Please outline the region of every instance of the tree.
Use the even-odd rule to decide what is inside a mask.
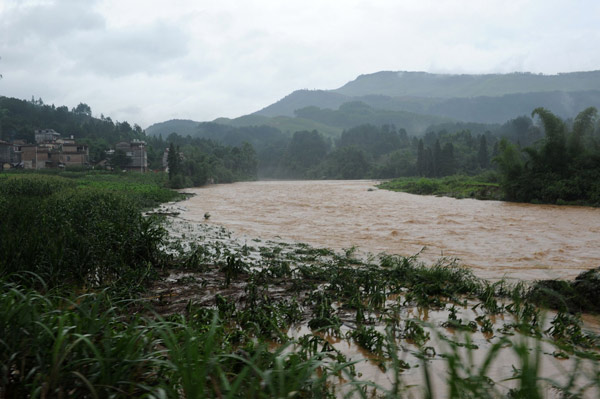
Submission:
[[[480,139],[478,155],[478,160],[479,166],[483,169],[487,169],[489,166],[489,158],[487,144],[486,136],[481,134]]]
[[[181,165],[179,153],[175,148],[175,147],[172,141],[169,147],[169,151],[167,159],[168,170],[169,180],[172,180],[174,176],[180,173]]]
[[[540,119],[544,127],[546,137],[540,152],[532,148],[525,149],[534,162],[534,167],[539,169],[552,171],[561,174],[565,172],[568,163],[566,141],[566,126],[562,121],[551,112],[544,108],[536,108],[532,113],[533,118],[536,114]]]
[[[591,136],[593,132],[595,119],[598,113],[597,109],[593,107],[589,107],[577,115],[574,122],[571,135],[569,136],[568,145],[569,152],[571,157],[575,158],[585,151],[584,142],[584,136]]]
[[[427,163],[426,156],[425,158],[425,153],[424,144],[422,139],[419,139],[418,143],[417,156],[416,169],[418,176],[422,176],[426,175]]]
[[[438,177],[441,176],[441,170],[440,166],[442,159],[442,152],[440,143],[439,139],[436,139],[433,150],[433,155],[432,159],[433,163],[432,171],[431,172],[434,177]]]
[[[328,142],[315,130],[311,131],[303,131],[295,132],[288,146],[285,161],[288,170],[294,175],[300,177],[304,175],[308,169],[317,165],[325,158],[328,150]]]
[[[88,105],[84,103],[80,103],[76,106],[78,107],[73,108],[72,112],[76,114],[91,116],[92,114],[91,107]]]
[[[441,158],[439,162],[439,170],[440,176],[445,176],[452,175],[455,170],[454,147],[452,143],[446,143],[443,148],[441,152]]]
[[[513,200],[518,199],[517,191],[518,192],[519,177],[521,176],[523,169],[523,165],[521,157],[517,148],[506,139],[504,137],[499,143],[499,155],[492,160],[497,164],[501,174],[501,181],[502,187],[508,199]]]
[[[347,147],[340,148],[333,152],[331,162],[330,176],[328,177],[346,179],[359,179],[367,177],[369,170],[369,163],[363,150],[355,146],[349,146]]]

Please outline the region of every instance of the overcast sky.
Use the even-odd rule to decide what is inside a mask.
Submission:
[[[49,104],[75,106],[80,102],[89,103],[95,116],[100,114],[146,127],[153,123],[175,118],[205,121],[222,116],[235,117],[257,111],[297,89],[334,89],[362,74],[385,70],[421,71],[443,73],[482,73],[524,71],[549,74],[600,69],[600,1],[508,0],[368,0],[305,0],[299,1],[277,0],[58,0],[52,1],[0,0],[0,95],[29,99],[34,96]]]

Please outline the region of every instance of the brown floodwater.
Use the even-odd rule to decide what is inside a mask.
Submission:
[[[375,189],[376,181],[259,181],[210,186],[186,190],[197,195],[182,203],[187,210],[180,217],[190,221],[204,222],[204,213],[211,214],[208,222],[226,227],[237,235],[267,239],[303,242],[319,247],[326,247],[340,250],[356,246],[362,253],[413,255],[421,251],[420,259],[433,263],[442,256],[458,258],[460,263],[469,267],[480,277],[494,279],[504,277],[528,280],[554,278],[572,278],[584,270],[600,266],[600,209],[585,207],[538,205],[414,195]]]

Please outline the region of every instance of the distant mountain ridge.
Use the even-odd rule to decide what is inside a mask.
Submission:
[[[362,96],[370,94],[377,94],[395,97],[408,97],[457,98],[487,96],[500,96],[508,94],[538,92],[600,90],[600,71],[563,73],[555,75],[548,75],[528,73],[490,74],[435,74],[423,72],[393,71],[383,71],[377,73],[362,75],[332,92],[349,96]]]
[[[431,74],[423,72],[379,72],[368,75],[363,75],[335,90],[301,90],[295,91],[282,99],[254,113],[270,117],[279,116],[294,116],[296,110],[311,106],[336,110],[344,103],[356,101],[363,102],[374,108],[396,111],[403,111],[449,118],[470,122],[497,123],[529,113],[535,108],[541,106],[547,107],[563,118],[573,117],[582,109],[589,106],[600,107],[600,71],[568,73],[555,75],[539,75],[528,73],[523,73],[480,75],[451,75]]]
[[[377,125],[394,124],[399,128],[404,128],[411,134],[422,134],[429,125],[452,122],[496,124],[525,115],[529,115],[536,107],[545,107],[563,119],[574,117],[582,110],[590,106],[600,109],[600,71],[578,72],[549,75],[523,73],[469,75],[435,74],[423,72],[384,71],[360,76],[335,90],[299,90],[256,112],[233,119],[223,118],[215,119],[215,123],[237,127],[252,126],[267,126],[277,128],[283,133],[289,134],[302,130],[317,130],[326,136],[335,137],[344,129],[366,123]],[[184,135],[198,133],[198,122],[174,120],[150,126],[146,133],[165,136],[174,131]]]

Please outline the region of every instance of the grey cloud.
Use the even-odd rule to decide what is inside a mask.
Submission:
[[[0,23],[0,30],[4,39],[0,40],[15,43],[20,43],[32,36],[46,42],[66,36],[74,32],[99,29],[105,26],[105,18],[92,9],[93,2],[70,0],[64,0],[46,4],[30,5],[29,2],[19,2],[8,5]]]
[[[188,53],[188,37],[183,31],[176,27],[160,23],[156,23],[151,25],[138,28],[105,31],[100,34],[81,35],[64,46],[67,56],[73,58],[74,64],[68,69],[72,73],[90,73],[112,77],[117,77],[140,73],[152,74],[159,72],[169,73],[168,66]]]

